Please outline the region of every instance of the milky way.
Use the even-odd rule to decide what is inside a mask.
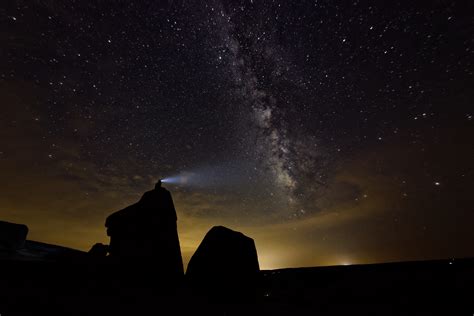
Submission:
[[[292,106],[295,101],[279,95],[273,92],[276,86],[281,85],[291,86],[302,81],[302,75],[296,70],[288,71],[285,66],[292,66],[290,57],[285,55],[284,50],[276,41],[276,35],[270,30],[275,27],[275,22],[267,20],[265,25],[251,25],[252,29],[248,34],[239,33],[234,22],[235,18],[243,8],[227,8],[216,2],[215,17],[217,22],[216,27],[223,45],[226,49],[217,57],[222,60],[222,55],[227,55],[227,64],[235,84],[235,96],[239,103],[240,110],[245,116],[238,121],[244,121],[243,129],[248,129],[247,133],[242,134],[246,142],[246,148],[253,148],[246,151],[246,158],[256,162],[253,170],[263,169],[263,176],[270,179],[270,191],[270,195],[284,195],[286,212],[288,216],[304,213],[300,197],[307,198],[309,192],[298,182],[298,178],[312,177],[313,181],[310,190],[320,185],[325,162],[317,157],[320,150],[315,141],[316,135],[304,135],[303,139],[298,139],[296,134],[291,134],[288,128],[297,128],[286,117],[285,109]],[[262,12],[262,16],[269,16],[270,12]],[[265,69],[258,73],[260,67]],[[248,24],[243,27],[248,28]]]

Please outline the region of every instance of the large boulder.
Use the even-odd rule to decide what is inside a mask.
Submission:
[[[5,221],[0,221],[0,249],[15,250],[20,249],[24,247],[25,242],[28,232],[28,228],[26,225],[7,222]]]
[[[177,217],[171,193],[161,186],[161,182],[157,182],[154,190],[146,192],[138,202],[131,205],[108,216],[106,220],[107,233],[110,237],[110,243],[107,250],[112,261],[125,264],[128,272],[133,271],[143,274],[145,278],[156,277],[162,284],[164,279],[175,280],[182,279],[184,272],[178,233],[177,228]],[[103,254],[103,248],[96,246],[92,253]]]
[[[214,226],[206,235],[191,259],[186,272],[186,276],[193,281],[206,281],[240,283],[256,278],[259,272],[259,265],[257,253],[254,240],[239,232],[237,232],[222,226]]]

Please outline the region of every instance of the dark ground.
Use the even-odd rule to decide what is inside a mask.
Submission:
[[[253,286],[237,287],[235,281],[219,278],[220,285],[215,285],[210,279],[205,288],[191,285],[185,280],[171,286],[162,280],[153,280],[146,265],[138,263],[126,267],[116,264],[92,262],[70,258],[66,260],[46,261],[1,260],[0,301],[0,312],[1,316],[18,315],[173,315],[178,314],[197,315],[403,315],[474,315],[474,258],[464,259],[398,263],[272,270],[261,271],[259,283]]]

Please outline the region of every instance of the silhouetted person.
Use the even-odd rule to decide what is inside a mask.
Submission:
[[[183,276],[183,266],[177,230],[177,218],[176,213],[171,195],[169,191],[161,187],[161,179],[155,186],[154,190],[149,191],[144,194],[138,202],[109,216],[106,220],[107,234],[111,237],[109,250],[110,256],[125,261],[139,260],[151,267],[160,274],[167,277],[179,276]]]

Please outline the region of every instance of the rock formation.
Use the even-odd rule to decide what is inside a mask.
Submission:
[[[24,247],[25,242],[28,232],[28,226],[21,224],[17,224],[4,221],[0,221],[0,248],[8,250],[12,250],[12,251],[20,249]]]
[[[183,267],[179,241],[177,230],[177,218],[176,213],[171,195],[169,191],[161,187],[161,181],[156,184],[154,190],[146,192],[138,202],[126,208],[112,214],[106,219],[107,234],[110,236],[110,241],[109,250],[110,256],[122,261],[139,261],[149,265],[159,274],[165,275],[170,277],[183,275]]]
[[[257,253],[254,240],[239,232],[234,231],[222,226],[214,226],[206,235],[189,262],[186,274],[191,280],[227,280],[232,279],[237,282],[254,278],[259,273],[259,266]]]

